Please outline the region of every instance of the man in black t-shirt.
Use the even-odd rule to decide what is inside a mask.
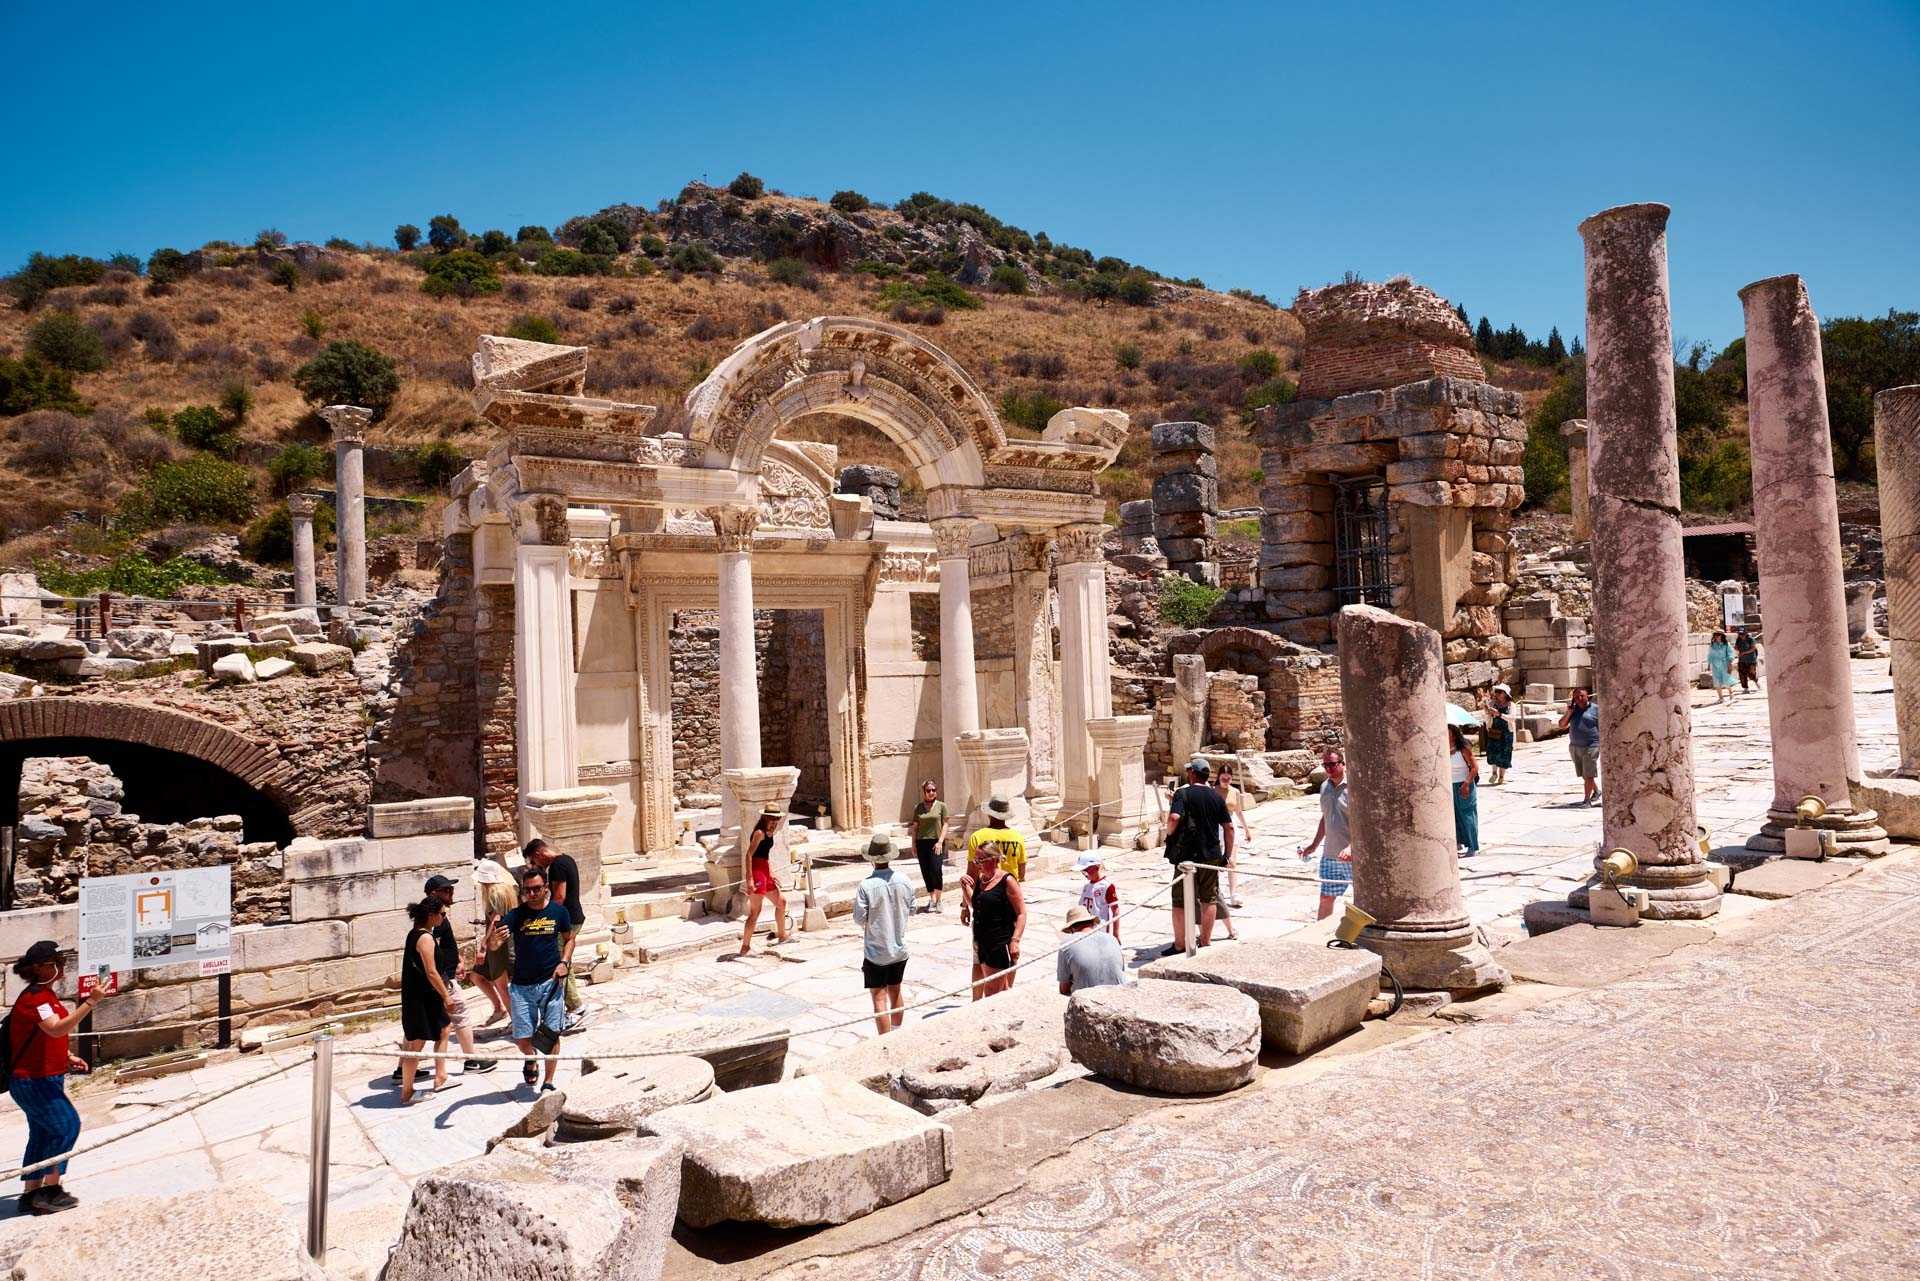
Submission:
[[[490,948],[510,937],[513,943],[513,964],[509,985],[511,1033],[522,1053],[530,1056],[535,1052],[532,1039],[537,1028],[559,1029],[565,1018],[559,987],[571,970],[571,957],[577,936],[567,910],[552,901],[546,872],[530,862],[521,872],[521,904],[505,913],[494,928],[499,935],[488,940]],[[556,1062],[546,1060],[544,1090],[553,1090]],[[530,1086],[536,1078],[536,1063],[530,1059],[523,1068],[523,1078]]]
[[[1184,861],[1197,864],[1194,874],[1195,903],[1199,947],[1208,946],[1218,909],[1218,868],[1226,863],[1233,850],[1234,832],[1226,802],[1208,782],[1210,767],[1206,759],[1196,756],[1186,765],[1187,784],[1176,790],[1170,802],[1166,844],[1168,860],[1175,864],[1172,905],[1173,952],[1185,952],[1184,879],[1177,866]]]
[[[539,866],[546,874],[551,888],[552,901],[566,911],[572,923],[573,934],[578,935],[585,922],[585,912],[580,889],[580,875],[576,861],[570,856],[556,852],[545,840],[534,838],[522,850],[528,866]],[[569,973],[564,986],[564,1003],[569,1015],[563,1033],[573,1033],[585,1026],[587,1011],[576,977]]]

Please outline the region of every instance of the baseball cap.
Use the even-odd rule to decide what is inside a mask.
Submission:
[[[1211,767],[1208,761],[1203,757],[1195,756],[1188,763],[1187,768],[1196,774],[1204,776],[1210,773]]]
[[[425,891],[431,893],[439,890],[456,888],[456,882],[443,875],[435,874],[427,879],[424,886]]]
[[[1076,859],[1075,870],[1083,872],[1089,868],[1102,865],[1104,861],[1102,856],[1098,852],[1088,851],[1080,854]]]

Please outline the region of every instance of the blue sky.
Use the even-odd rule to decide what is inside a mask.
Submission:
[[[550,223],[618,201],[650,204],[703,174],[722,182],[744,167],[787,192],[825,195],[846,186],[889,201],[918,190],[980,203],[1013,224],[1219,287],[1247,286],[1285,303],[1299,286],[1405,272],[1498,322],[1575,333],[1583,315],[1579,219],[1613,203],[1661,199],[1675,208],[1670,237],[1677,335],[1723,344],[1740,333],[1739,286],[1784,271],[1800,271],[1825,316],[1920,306],[1920,3],[1331,5],[1114,3],[559,5],[61,5],[15,0],[0,13],[0,48],[11,50],[0,105],[11,139],[0,199],[0,271],[35,251],[139,254],[277,227],[297,238],[387,239],[393,226],[451,210],[470,228]]]

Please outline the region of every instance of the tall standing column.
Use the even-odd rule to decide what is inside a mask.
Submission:
[[[1894,701],[1899,743],[1899,776],[1920,779],[1920,384],[1884,390],[1875,397],[1875,442]]]
[[[1752,850],[1781,850],[1783,826],[1795,823],[1794,806],[1806,795],[1818,796],[1829,812],[1819,825],[1835,829],[1842,845],[1885,850],[1887,839],[1872,810],[1856,810],[1855,793],[1862,781],[1853,708],[1844,576],[1819,324],[1800,276],[1784,275],[1752,283],[1739,292],[1745,310],[1754,511],[1762,606],[1770,676],[1767,694],[1772,743],[1774,794],[1767,826],[1747,843]]]
[[[1570,504],[1574,540],[1587,540],[1591,535],[1591,518],[1589,456],[1590,422],[1584,419],[1574,419],[1562,424],[1560,431],[1567,448]]]
[[[1059,676],[1053,652],[1050,594],[1050,544],[1044,539],[1025,534],[1015,538],[1010,563],[1013,612],[1016,723],[1026,728],[1029,745],[1029,763],[1026,795],[1032,800],[1049,804],[1059,796]]]
[[[957,746],[957,736],[981,729],[973,626],[971,614],[970,551],[973,522],[966,519],[944,519],[933,522],[939,570],[940,636],[940,682],[943,794],[953,814],[965,815],[979,799],[970,794],[969,776]]]
[[[706,513],[713,524],[717,542],[719,722],[722,770],[758,769],[761,765],[761,729],[751,557],[754,532],[760,516],[757,507],[710,508]],[[742,819],[731,788],[722,792],[722,829],[734,830]]]
[[[299,492],[288,496],[287,503],[291,524],[294,586],[293,604],[298,608],[311,608],[317,606],[317,586],[314,532],[313,524],[320,496],[311,492]]]
[[[529,794],[578,787],[577,725],[568,534],[565,499],[555,494],[532,494],[514,499],[507,512],[516,536],[514,571],[514,672],[517,797],[521,841],[533,835],[526,800]]]
[[[1670,209],[1660,204],[1637,204],[1605,210],[1580,224],[1586,256],[1592,543],[1595,573],[1593,666],[1600,710],[1603,832],[1600,854],[1621,847],[1635,855],[1641,870],[1626,882],[1648,889],[1652,919],[1697,919],[1717,913],[1721,894],[1708,875],[1697,838],[1691,745],[1686,603],[1665,228]]]
[[[1509,977],[1480,941],[1466,908],[1459,880],[1446,727],[1445,668],[1441,637],[1433,629],[1372,606],[1348,606],[1337,618],[1341,684],[1351,782],[1349,799],[1355,906],[1374,918],[1358,941],[1376,953],[1405,987],[1468,993],[1503,986]]]
[[[319,411],[333,430],[336,460],[336,562],[337,602],[341,607],[363,603],[367,595],[364,459],[365,430],[372,418],[372,410],[351,405],[333,405]]]
[[[1061,527],[1056,536],[1061,643],[1062,728],[1060,757],[1063,813],[1077,816],[1097,803],[1099,760],[1087,722],[1112,716],[1111,672],[1108,637],[1105,563],[1102,548],[1105,526],[1090,524]],[[1095,830],[1095,814],[1084,815],[1088,831]]]

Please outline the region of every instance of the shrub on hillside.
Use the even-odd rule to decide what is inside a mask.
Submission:
[[[669,265],[679,271],[689,273],[718,273],[723,265],[719,256],[705,242],[691,242],[676,247],[669,256]]]
[[[116,557],[108,564],[78,571],[54,561],[40,561],[35,564],[36,575],[42,587],[61,595],[81,597],[94,596],[102,592],[166,599],[176,598],[185,586],[218,584],[228,581],[219,571],[199,561],[183,557],[155,561],[144,552],[128,552]]]
[[[832,208],[844,213],[855,213],[864,211],[870,207],[871,203],[869,199],[857,191],[851,190],[842,190],[834,193],[829,202]]]
[[[302,329],[306,336],[317,341],[323,336],[325,331],[325,320],[314,308],[307,308],[302,313],[300,320]]]
[[[237,426],[245,423],[252,410],[254,402],[252,390],[242,380],[234,379],[227,382],[222,389],[219,402],[222,412]]]
[[[397,247],[403,252],[411,252],[419,245],[421,237],[420,228],[412,224],[401,224],[395,228],[393,238]]]
[[[443,254],[463,247],[469,239],[468,234],[462,227],[458,219],[449,213],[430,218],[426,241],[432,249]]]
[[[162,463],[144,477],[140,486],[122,500],[116,522],[123,529],[136,530],[181,523],[241,524],[252,518],[255,501],[251,475],[245,467],[203,453],[180,461]]]
[[[989,287],[996,292],[1015,294],[1024,294],[1028,292],[1029,283],[1025,272],[1012,263],[1004,262],[993,268],[989,277]]]
[[[820,283],[803,262],[796,258],[782,257],[773,260],[767,264],[767,275],[773,283],[808,289],[817,289]]]
[[[1297,396],[1297,384],[1284,377],[1276,377],[1247,390],[1242,401],[1243,411],[1250,415],[1257,410],[1268,406],[1291,403]]]
[[[301,281],[301,271],[294,262],[288,260],[275,263],[267,274],[270,282],[290,292],[296,291]]]
[[[1067,407],[1065,402],[1040,391],[1025,394],[1010,390],[1002,395],[999,408],[1001,416],[1006,422],[1037,432],[1043,430],[1052,416]]]
[[[659,257],[667,252],[667,243],[657,235],[649,233],[641,236],[638,243],[641,252],[650,257]]]
[[[626,252],[632,243],[632,233],[625,223],[612,217],[598,216],[574,225],[564,234],[567,242],[585,254],[611,256]]]
[[[477,245],[479,253],[490,256],[507,252],[513,248],[515,242],[510,239],[502,229],[489,229],[482,234]]]
[[[470,249],[455,249],[427,261],[422,291],[434,297],[456,296],[467,297],[500,291],[502,283],[494,263],[483,255]]]
[[[23,469],[40,474],[59,474],[67,471],[80,462],[97,456],[99,451],[91,426],[83,419],[65,411],[42,411],[26,415],[15,428],[13,435],[20,447],[14,461]]]
[[[105,274],[107,265],[96,259],[77,255],[51,256],[36,252],[30,256],[25,266],[6,280],[6,286],[24,309],[33,309],[53,290],[70,286],[98,284]]]
[[[142,342],[148,359],[169,361],[178,358],[180,346],[177,334],[165,317],[151,311],[143,310],[132,314],[127,323],[127,333]]]
[[[1181,575],[1168,573],[1161,576],[1158,609],[1161,619],[1170,625],[1185,629],[1197,628],[1206,624],[1214,609],[1227,596],[1224,589],[1196,582]]]
[[[534,264],[535,273],[548,276],[589,276],[610,274],[613,262],[608,256],[585,253],[569,248],[555,247],[543,251]]]
[[[1242,357],[1238,366],[1242,376],[1250,382],[1259,382],[1271,379],[1280,373],[1282,365],[1280,357],[1272,351],[1264,349],[1257,349]]]
[[[376,418],[382,416],[398,391],[399,379],[392,360],[355,340],[334,341],[295,371],[292,381],[310,403],[319,406],[338,404],[359,405],[373,410]]]
[[[330,468],[330,457],[326,450],[316,445],[296,442],[285,446],[268,464],[271,492],[277,496],[283,496],[300,488],[309,481],[325,476]]]
[[[506,336],[527,341],[554,344],[560,341],[559,329],[550,318],[536,315],[523,315],[515,318],[508,328]]]
[[[181,442],[191,448],[205,451],[223,458],[230,458],[238,448],[239,440],[234,424],[211,405],[190,405],[178,410],[172,417],[172,426],[175,434]]]
[[[927,273],[919,282],[907,280],[890,281],[881,287],[881,299],[887,302],[904,302],[921,304],[936,303],[945,308],[955,310],[977,310],[982,304],[977,297],[942,273],[935,271]]]
[[[10,416],[38,409],[62,409],[74,412],[85,412],[86,406],[75,393],[70,374],[31,357],[24,359],[0,357],[0,416]]]
[[[728,192],[741,200],[752,200],[761,197],[765,191],[765,185],[762,180],[746,171],[743,171],[728,184]]]
[[[104,369],[107,364],[106,351],[100,335],[85,324],[71,311],[54,310],[29,328],[26,347],[29,354],[51,366],[71,372],[90,372]]]
[[[542,243],[551,244],[553,239],[549,230],[544,226],[528,224],[518,228],[515,239],[517,243]]]
[[[150,285],[169,285],[197,269],[198,260],[176,249],[163,247],[154,251],[147,262],[147,275]]]
[[[263,564],[286,564],[292,562],[293,546],[291,512],[282,501],[248,525],[239,538],[239,550],[246,559]],[[313,523],[316,546],[333,537],[336,516],[330,503],[316,503]]]
[[[467,458],[447,441],[439,440],[416,447],[411,456],[416,479],[422,487],[439,491],[456,475],[467,466]]]
[[[1143,360],[1143,349],[1136,343],[1126,342],[1115,345],[1114,356],[1117,367],[1130,371],[1139,369]]]
[[[566,305],[571,309],[581,311],[591,311],[594,305],[595,297],[590,289],[583,287],[569,292],[565,300]]]

